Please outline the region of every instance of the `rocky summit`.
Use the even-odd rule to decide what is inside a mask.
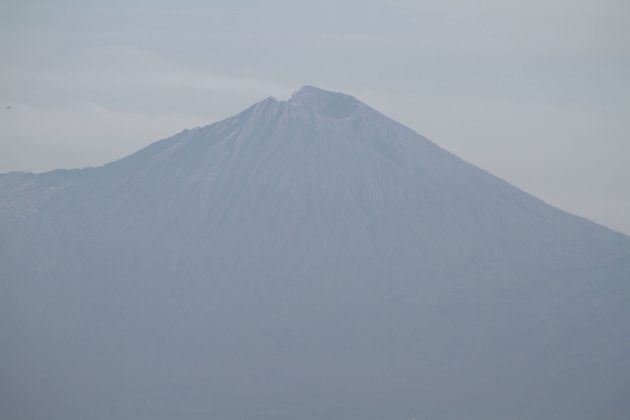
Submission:
[[[630,413],[630,238],[555,208],[459,158],[351,96],[306,86],[285,101],[268,98],[225,120],[177,134],[102,167],[46,172],[0,174],[0,405],[3,419],[42,419],[300,419],[621,419]]]

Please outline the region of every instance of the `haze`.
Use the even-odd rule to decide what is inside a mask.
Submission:
[[[630,178],[630,82],[630,54],[629,3],[623,0],[533,1],[379,1],[257,2],[253,1],[181,2],[55,2],[10,0],[0,3],[0,127],[0,171],[36,171],[98,165],[126,155],[151,142],[182,130],[222,119],[269,95],[285,99],[298,87],[307,83],[351,93],[454,153],[557,206],[623,232],[630,233],[630,199],[627,183]]]
[[[267,98],[220,122],[177,134],[99,168],[0,175],[0,339],[0,417],[15,420],[209,420],[357,420],[622,419],[630,410],[630,238],[555,208],[460,159],[354,97],[305,85],[286,101]]]

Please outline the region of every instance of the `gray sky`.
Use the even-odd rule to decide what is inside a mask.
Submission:
[[[0,172],[15,170],[39,171],[101,164],[134,151],[151,142],[181,130],[222,119],[269,95],[283,100],[301,85],[309,84],[349,93],[423,134],[445,148],[554,205],[630,235],[630,3],[626,0],[439,0],[233,1],[62,1],[0,0]]]

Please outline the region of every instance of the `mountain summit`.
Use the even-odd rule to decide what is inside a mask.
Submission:
[[[348,95],[327,91],[311,86],[304,86],[294,93],[288,102],[290,105],[300,107],[317,114],[334,118],[342,118],[351,116],[362,104],[354,98]]]
[[[268,98],[223,121],[179,133],[117,161],[95,168],[0,175],[0,410],[1,416],[13,419],[244,419],[411,419],[562,419],[623,418],[630,410],[630,238],[557,209],[462,160],[350,96],[305,85],[286,102]]]

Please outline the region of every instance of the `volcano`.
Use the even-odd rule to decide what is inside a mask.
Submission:
[[[0,176],[0,417],[14,419],[304,419],[620,419],[630,414],[630,238],[555,208],[459,158],[352,97],[306,85],[285,102],[269,97],[233,117],[160,140],[133,154],[100,167],[42,173],[8,173]]]

